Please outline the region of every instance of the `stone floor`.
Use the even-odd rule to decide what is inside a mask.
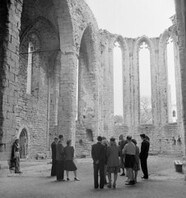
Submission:
[[[120,197],[129,198],[186,198],[186,183],[184,180],[184,175],[180,173],[175,172],[174,165],[174,160],[179,158],[168,156],[150,156],[148,160],[149,170],[150,176],[149,180],[141,180],[142,175],[141,171],[139,172],[138,183],[133,186],[126,186],[125,183],[126,177],[118,176],[117,186],[116,189],[109,189],[106,187],[102,190],[95,190],[93,187],[93,180],[92,159],[77,159],[78,172],[78,176],[80,179],[80,181],[74,182],[72,172],[70,176],[71,181],[67,182],[56,182],[56,177],[50,177],[50,169],[51,167],[50,160],[38,161],[21,161],[21,167],[24,174],[20,175],[10,174],[6,166],[6,162],[0,162],[2,168],[0,171],[0,198],[54,198],[95,198],[93,197],[106,198]]]

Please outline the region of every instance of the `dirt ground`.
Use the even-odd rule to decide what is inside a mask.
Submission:
[[[50,160],[36,161],[21,161],[21,169],[24,173],[20,175],[10,174],[7,166],[7,162],[0,162],[1,166],[5,168],[0,169],[0,198],[54,198],[92,198],[96,197],[105,198],[121,197],[130,198],[186,198],[186,181],[184,181],[184,174],[176,172],[174,166],[174,160],[182,158],[170,156],[149,156],[148,162],[149,172],[149,180],[141,180],[142,173],[139,170],[138,183],[133,186],[126,186],[125,183],[126,177],[118,175],[118,177],[116,189],[109,189],[105,186],[104,190],[95,190],[93,187],[93,171],[92,160],[88,158],[76,160],[78,169],[78,176],[81,181],[74,181],[73,173],[70,173],[70,181],[61,182],[57,182],[55,177],[50,177],[50,171],[51,167]]]

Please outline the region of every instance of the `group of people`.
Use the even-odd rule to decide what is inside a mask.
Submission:
[[[98,136],[96,144],[92,145],[91,156],[92,154],[94,173],[94,188],[96,189],[98,188],[103,189],[106,183],[108,188],[116,188],[116,184],[118,173],[122,170],[121,176],[125,175],[125,168],[126,172],[127,179],[125,185],[134,185],[137,181],[137,176],[140,169],[140,164],[141,162],[141,167],[143,174],[143,179],[148,179],[148,174],[147,161],[150,143],[149,138],[145,134],[141,134],[140,136],[142,140],[141,149],[137,146],[137,141],[130,136],[127,136],[126,141],[123,136],[124,135],[120,135],[119,140],[118,146],[114,137],[110,138],[110,142],[106,141],[105,137]],[[113,184],[112,181],[112,173],[113,175]],[[100,175],[100,183],[98,180]],[[108,183],[106,178],[108,175]]]
[[[74,162],[74,148],[71,144],[71,140],[67,140],[66,144],[67,144],[64,148],[63,143],[63,135],[59,135],[59,138],[55,137],[53,142],[51,145],[52,157],[52,161],[51,176],[55,176],[57,177],[57,181],[69,181],[70,180],[69,175],[69,171],[73,171],[74,173],[74,179],[75,181],[79,181],[79,179],[77,176],[77,168]],[[66,171],[66,180],[64,178],[64,171]]]
[[[137,145],[137,141],[130,136],[128,136],[124,139],[123,135],[119,135],[119,142],[117,145],[115,138],[111,137],[109,143],[105,137],[97,136],[97,143],[92,145],[91,154],[93,160],[94,180],[94,187],[95,189],[99,188],[103,189],[106,183],[109,189],[110,187],[116,188],[116,184],[118,173],[122,170],[121,176],[126,175],[127,176],[126,185],[134,185],[137,181],[137,176],[140,169],[140,163],[143,174],[143,179],[148,179],[148,174],[147,161],[150,143],[149,137],[142,133],[140,136],[142,140],[141,145],[141,150]],[[51,176],[56,176],[58,181],[70,181],[69,175],[69,171],[74,171],[74,180],[79,181],[77,174],[77,168],[74,162],[74,148],[71,144],[71,140],[67,140],[66,145],[67,146],[63,146],[63,135],[59,135],[59,138],[55,137],[53,142],[51,145],[52,157],[52,161]],[[22,173],[20,170],[20,152],[19,139],[16,139],[12,146],[11,156],[10,161],[10,170],[14,170],[18,174]],[[64,178],[64,171],[66,171],[66,180]],[[112,173],[113,175],[113,183],[112,180]],[[100,182],[98,180],[100,176]]]

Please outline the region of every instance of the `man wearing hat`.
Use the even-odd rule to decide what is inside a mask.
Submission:
[[[141,166],[143,174],[144,174],[142,178],[144,179],[148,179],[148,172],[147,161],[149,149],[150,144],[148,140],[147,142],[146,135],[144,134],[140,134],[140,136],[142,140],[141,147],[141,151],[139,156],[140,158]]]

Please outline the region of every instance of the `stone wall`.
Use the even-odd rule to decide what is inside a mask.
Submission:
[[[77,156],[90,156],[91,145],[95,142],[98,135],[102,135],[108,138],[114,135],[117,139],[122,132],[125,136],[130,134],[140,142],[139,137],[140,132],[146,133],[151,139],[151,153],[176,153],[180,155],[182,146],[177,144],[173,145],[172,138],[181,135],[181,139],[186,138],[183,134],[184,124],[184,110],[184,106],[182,102],[184,98],[184,67],[183,52],[185,48],[182,44],[185,38],[182,30],[178,16],[178,27],[175,23],[157,38],[149,38],[145,36],[137,38],[126,38],[120,35],[112,34],[105,30],[99,30],[95,19],[87,4],[82,0],[42,0],[38,1],[28,0],[12,0],[8,10],[8,32],[5,36],[7,43],[7,48],[3,51],[6,55],[3,64],[5,71],[5,78],[0,80],[4,83],[4,88],[1,87],[2,107],[1,118],[1,148],[0,157],[8,158],[11,145],[15,137],[19,137],[22,130],[26,129],[28,137],[28,157],[35,157],[37,152],[43,152],[49,155],[51,143],[54,137],[63,133],[65,140],[71,139],[76,151]],[[150,50],[151,68],[153,121],[152,125],[141,125],[139,107],[139,47],[142,42],[146,42]],[[168,108],[166,54],[166,43],[169,36],[173,36],[176,52],[175,57],[178,118],[177,124],[168,124]],[[115,42],[119,43],[122,51],[124,107],[124,125],[114,125],[113,80],[113,50]],[[34,48],[29,52],[31,43]],[[76,95],[78,89],[78,103]],[[77,78],[79,83],[77,87]]]
[[[84,129],[92,131],[94,137],[98,135],[101,124],[98,121],[98,71],[99,65],[98,36],[97,34],[98,30],[97,23],[91,11],[84,1],[74,0],[48,0],[34,1],[30,0],[26,1],[21,1],[11,1],[8,15],[10,23],[8,24],[9,32],[7,36],[8,41],[7,54],[7,59],[4,64],[6,68],[5,87],[3,95],[3,132],[1,141],[3,146],[1,150],[1,154],[8,158],[11,145],[16,136],[18,139],[22,129],[27,130],[28,140],[28,157],[35,157],[37,152],[44,152],[49,154],[51,143],[55,135],[63,134],[66,140],[71,139],[74,146],[77,133],[77,139]],[[77,108],[76,104],[77,76],[78,59],[80,59],[83,54],[85,62],[79,61],[82,74],[78,79],[82,88],[79,94],[79,121],[82,127],[76,131],[76,116]],[[32,52],[29,51],[29,46],[31,42],[34,48]],[[27,88],[30,87],[30,94]],[[30,74],[28,71],[30,66]]]
[[[180,67],[179,63],[177,39],[176,24],[174,24],[157,38],[148,38],[146,35],[138,38],[125,38],[119,35],[112,34],[107,31],[100,31],[102,51],[102,64],[106,69],[110,64],[113,71],[113,59],[112,61],[114,42],[119,41],[122,51],[123,71],[124,107],[124,124],[118,125],[108,125],[110,127],[102,134],[108,134],[107,137],[111,137],[113,135],[117,137],[121,134],[127,135],[127,134],[137,138],[140,143],[139,134],[142,132],[150,136],[152,140],[151,149],[151,153],[173,153],[182,154],[182,145],[172,146],[172,137],[178,138],[183,133],[182,126],[182,104],[180,100],[181,96],[180,87],[181,83],[180,78]],[[140,103],[139,80],[139,48],[142,42],[144,42],[148,45],[150,52],[151,81],[152,91],[152,125],[141,125],[140,120],[140,114],[139,107]],[[167,68],[166,49],[167,41],[170,36],[172,37],[175,49],[175,69],[176,73],[177,107],[178,120],[176,124],[168,123],[169,110],[168,107],[168,86],[167,88],[168,80]],[[107,76],[110,81],[103,80],[104,87],[103,90],[110,90],[104,93],[105,104],[108,100],[107,106],[102,105],[102,108],[106,108],[103,114],[106,118],[106,122],[112,123],[113,119],[113,73],[108,70],[104,69],[103,72],[105,76]],[[110,54],[106,54],[108,46],[110,47]],[[107,133],[107,131],[114,131],[114,133]]]

